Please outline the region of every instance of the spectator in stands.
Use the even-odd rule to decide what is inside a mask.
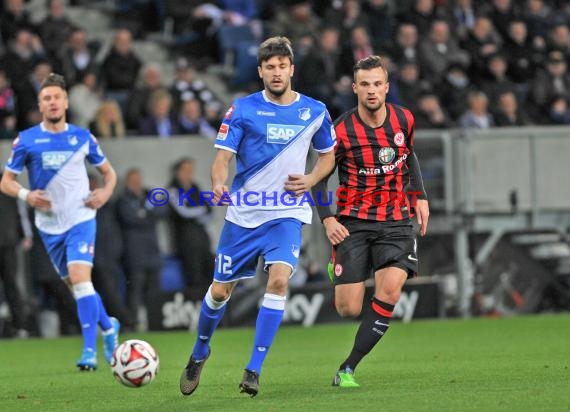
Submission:
[[[202,114],[202,107],[200,102],[196,99],[189,99],[183,102],[178,118],[179,126],[179,134],[197,134],[212,140],[216,139],[217,130],[212,127],[204,117]]]
[[[530,124],[530,121],[524,112],[519,106],[515,94],[511,91],[504,91],[498,95],[498,100],[497,109],[494,115],[495,125],[499,127],[525,126]]]
[[[5,44],[8,44],[17,34],[21,30],[25,30],[29,32],[35,32],[35,26],[30,19],[29,14],[25,9],[24,0],[4,0],[4,10],[0,16],[0,34]]]
[[[480,89],[486,94],[491,103],[490,107],[491,111],[495,110],[498,102],[499,95],[504,92],[514,90],[514,83],[507,77],[507,59],[502,53],[496,53],[489,57],[487,65],[487,75],[485,81],[480,85]]]
[[[177,256],[181,259],[184,275],[188,288],[194,291],[198,296],[205,292],[211,282],[214,268],[214,257],[211,250],[211,241],[206,226],[212,216],[212,210],[208,202],[200,202],[200,196],[201,190],[194,180],[194,160],[189,158],[182,158],[174,164],[172,171],[172,179],[169,185],[170,200],[169,204],[170,208],[171,230],[173,237],[173,242]],[[179,193],[189,193],[187,197],[193,201],[183,200],[183,206],[179,205],[178,200],[182,198]]]
[[[436,7],[434,0],[416,0],[411,10],[407,10],[399,15],[398,17],[400,21],[412,24],[417,28],[418,32],[421,36],[425,36],[431,29],[433,21],[439,18],[444,18],[443,9]]]
[[[461,50],[453,38],[450,37],[449,26],[447,22],[443,20],[434,20],[428,38],[424,40],[420,43],[420,61],[422,64],[422,71],[425,77],[435,82],[439,82],[443,78],[446,68],[452,63],[456,63],[469,64],[469,57],[465,51]]]
[[[196,72],[194,67],[192,67],[187,59],[183,57],[179,57],[175,63],[175,68],[176,70],[174,83],[170,89],[171,96],[173,97],[173,111],[178,113],[183,101],[193,98],[198,98],[203,105],[216,101],[216,99],[212,91],[207,86],[205,82],[198,78],[196,78]]]
[[[12,84],[16,90],[26,81],[27,77],[31,74],[36,63],[44,58],[46,54],[41,41],[39,37],[27,29],[19,29],[12,40],[8,44],[8,48],[3,60],[5,69]]]
[[[318,37],[321,21],[312,11],[310,0],[286,0],[284,6],[277,11],[275,19],[266,25],[269,31],[269,36],[284,36],[290,39],[298,57],[303,57],[314,44],[314,40]]]
[[[93,134],[99,138],[122,138],[126,136],[126,128],[124,124],[120,108],[114,100],[106,100],[101,103],[94,120],[90,123],[89,128]]]
[[[527,25],[529,36],[532,40],[534,46],[540,49],[544,49],[546,45],[546,40],[551,19],[552,16],[550,7],[542,0],[527,0],[527,7],[523,17]]]
[[[19,285],[18,276],[22,271],[18,269],[18,248],[21,244],[26,251],[32,247],[32,229],[28,217],[25,203],[15,198],[0,193],[0,280],[3,291],[10,310],[13,332],[14,336],[24,338],[28,336],[26,320],[29,314],[29,309],[25,303],[23,293]]]
[[[454,34],[458,36],[459,39],[464,40],[471,29],[474,27],[477,11],[473,4],[473,0],[456,0],[451,11],[452,17],[452,25]]]
[[[343,47],[340,58],[340,74],[348,76],[352,79],[353,75],[353,65],[359,60],[374,54],[375,52],[368,32],[366,26],[357,26],[352,29],[350,35],[350,42]]]
[[[417,105],[420,94],[423,88],[425,88],[425,82],[420,81],[420,70],[417,63],[412,60],[401,61],[399,66],[399,70],[397,74],[395,82],[397,83],[401,104],[409,109],[414,113],[417,111]],[[389,82],[393,83],[394,79]]]
[[[62,70],[61,53],[62,45],[64,45],[74,28],[73,24],[65,15],[65,4],[64,0],[47,0],[48,10],[48,16],[39,24],[39,33],[43,43],[48,53],[50,60],[58,72]]]
[[[362,6],[362,14],[367,17],[368,31],[376,43],[379,48],[386,49],[392,41],[394,30],[395,30],[396,22],[392,12],[390,8],[389,1],[385,0],[365,0]]]
[[[102,93],[97,84],[97,75],[93,72],[85,72],[82,81],[71,88],[69,92],[69,109],[72,120],[73,123],[82,127],[88,127],[95,117],[103,101]]]
[[[146,308],[155,293],[159,291],[159,275],[161,267],[161,256],[158,244],[158,238],[156,229],[157,219],[160,213],[147,199],[147,192],[144,187],[142,172],[138,169],[134,168],[128,170],[125,177],[125,189],[117,199],[117,206],[118,220],[121,228],[124,241],[124,250],[123,261],[127,279],[127,304],[130,311],[131,318],[136,320],[137,328],[144,330],[147,323]]]
[[[128,97],[130,92],[135,86],[137,77],[141,67],[141,62],[132,49],[132,34],[127,30],[118,30],[115,36],[113,47],[103,62],[101,69],[101,80],[106,92],[106,97],[117,101],[123,112],[125,111]]]
[[[421,93],[418,102],[417,112],[415,113],[416,127],[419,129],[441,129],[453,127],[453,123],[441,105],[438,96],[432,91],[426,90]]]
[[[128,100],[126,114],[125,118],[128,130],[136,130],[141,120],[149,115],[149,104],[151,95],[157,90],[161,90],[168,92],[162,82],[160,66],[156,64],[151,63],[144,65],[139,76],[139,84],[131,93]]]
[[[556,50],[561,51],[564,55],[568,65],[570,62],[570,29],[568,26],[570,20],[566,23],[563,21],[557,21],[549,31],[548,44],[548,50]]]
[[[38,108],[38,92],[41,84],[48,76],[52,71],[52,67],[49,62],[45,61],[37,61],[31,74],[15,88],[17,99],[17,103],[18,121],[17,119],[18,130],[23,130],[42,121],[42,116]]]
[[[494,120],[491,114],[488,110],[488,99],[484,92],[478,91],[472,91],[468,97],[468,110],[463,114],[459,120],[459,126],[465,129],[473,128],[480,129],[487,129],[494,126]]]
[[[504,48],[508,53],[508,69],[507,73],[516,85],[518,90],[522,90],[523,94],[523,101],[528,89],[528,82],[534,75],[537,62],[542,58],[540,52],[536,50],[528,36],[526,23],[522,20],[515,20],[510,23],[508,35],[506,39]]]
[[[6,72],[0,67],[0,139],[13,139],[16,134],[16,123],[17,119],[16,115],[15,94],[6,76]]]
[[[223,116],[221,103],[217,101],[211,101],[206,104],[204,108],[204,116],[212,128],[216,130],[219,128]]]
[[[568,74],[566,61],[562,52],[556,50],[549,52],[545,69],[538,71],[531,84],[530,96],[532,100],[532,104],[540,114],[544,115],[548,112],[555,97],[560,96],[564,96],[567,100],[570,96],[570,75]],[[534,119],[540,122],[540,118]]]
[[[499,51],[501,47],[502,41],[500,37],[494,30],[491,20],[486,16],[482,15],[477,17],[475,24],[462,46],[469,54],[471,61],[469,73],[472,82],[479,84],[483,79],[482,73],[484,73],[486,67],[486,63],[489,56]]]
[[[369,25],[368,16],[362,12],[359,0],[342,0],[341,7],[337,8],[330,7],[327,11],[324,20],[328,26],[337,28],[339,30],[341,39],[345,39],[349,37],[352,29],[358,26],[366,27],[368,31]]]
[[[549,120],[552,124],[561,125],[570,125],[570,110],[568,106],[568,99],[564,96],[554,96],[550,104],[549,114]]]
[[[390,54],[396,63],[397,65],[404,60],[413,61],[419,61],[418,36],[417,28],[412,23],[403,23],[398,26],[395,44],[389,51]]]
[[[453,120],[457,121],[459,118],[467,109],[468,94],[473,90],[473,87],[468,76],[464,65],[457,63],[453,63],[447,68],[447,72],[442,82],[438,87],[438,93],[445,109]]]
[[[147,136],[157,136],[161,138],[167,138],[179,133],[179,128],[177,120],[171,115],[172,98],[168,92],[159,88],[151,94],[149,101],[149,115],[140,121],[138,130],[140,135]]]
[[[339,68],[340,47],[339,42],[339,30],[335,27],[327,27],[320,32],[317,44],[311,48],[300,64],[299,70],[295,72],[297,76],[295,83],[299,92],[303,93],[321,101],[328,107],[329,111],[334,119],[341,113],[335,105],[335,99],[339,91],[340,86],[339,82],[341,75]],[[352,89],[341,91],[352,94]]]
[[[120,320],[122,329],[135,327],[134,320],[124,302],[124,298],[121,293],[120,283],[124,274],[121,268],[121,260],[124,250],[123,238],[117,215],[116,202],[112,199],[97,211],[96,219],[97,225],[93,271],[93,282],[103,301],[106,308]],[[90,190],[101,186],[98,175],[89,173]]]
[[[224,15],[224,23],[235,26],[248,25],[250,28],[256,39],[260,39],[263,33],[262,23],[259,19],[257,1],[255,0],[218,0],[218,4],[223,11]]]
[[[493,0],[490,9],[487,14],[488,14],[494,27],[504,40],[508,34],[508,29],[511,22],[521,18],[521,12],[516,3],[511,0]]]
[[[94,52],[90,48],[87,41],[87,34],[83,29],[75,28],[70,33],[66,43],[66,47],[61,52],[62,71],[66,80],[70,86],[80,82],[86,72],[95,70],[95,59]]]

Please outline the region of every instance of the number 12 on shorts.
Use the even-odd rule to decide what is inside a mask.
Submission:
[[[231,268],[232,264],[232,260],[230,256],[219,253],[217,257],[217,269],[218,273],[229,275],[233,273]]]

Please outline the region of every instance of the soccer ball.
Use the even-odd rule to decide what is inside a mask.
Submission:
[[[148,384],[154,380],[158,372],[159,366],[159,360],[157,352],[148,342],[134,339],[125,341],[116,348],[111,359],[111,367],[114,377],[121,383],[126,386],[135,388],[143,386]]]

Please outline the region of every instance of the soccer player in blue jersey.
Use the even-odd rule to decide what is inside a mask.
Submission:
[[[14,142],[11,155],[0,183],[0,188],[5,194],[20,198],[36,210],[35,222],[46,249],[58,273],[70,286],[77,303],[77,308],[83,336],[83,353],[77,364],[78,370],[93,370],[97,369],[96,344],[97,324],[102,328],[105,358],[109,362],[118,343],[119,321],[108,316],[99,295],[94,289],[91,278],[96,227],[95,220],[96,210],[104,205],[110,198],[116,184],[116,173],[102,151],[97,141],[88,130],[67,123],[65,113],[68,108],[68,99],[63,76],[51,73],[41,85],[37,100],[43,121],[39,124],[21,132]],[[103,175],[104,186],[90,192],[85,159]],[[24,188],[16,179],[26,166],[28,170],[30,189]]]
[[[213,282],[204,297],[198,325],[197,338],[191,356],[180,378],[180,391],[187,396],[196,390],[204,364],[210,354],[210,340],[225,311],[227,303],[238,280],[254,277],[258,258],[263,257],[268,277],[266,290],[257,319],[252,353],[239,386],[241,391],[254,397],[258,392],[262,365],[277,332],[284,313],[288,282],[295,270],[300,251],[302,225],[311,223],[312,211],[309,202],[296,202],[322,178],[332,172],[334,165],[334,133],[331,120],[324,104],[292,90],[291,81],[294,72],[293,53],[289,40],[284,37],[272,37],[261,44],[258,53],[258,73],[264,84],[264,90],[236,100],[225,116],[218,133],[215,146],[218,150],[212,165],[211,174],[215,205],[221,201],[229,204],[217,251]],[[310,144],[320,154],[311,172],[305,175],[306,160]],[[230,192],[226,185],[230,161],[236,156],[236,174]]]

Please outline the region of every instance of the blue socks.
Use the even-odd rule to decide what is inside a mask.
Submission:
[[[207,357],[209,350],[209,343],[212,336],[219,323],[223,317],[226,309],[226,304],[229,298],[224,301],[220,302],[214,300],[211,293],[211,285],[203,300],[198,324],[197,333],[198,335],[193,349],[192,356],[195,360],[201,360]]]
[[[77,305],[77,310],[83,337],[83,350],[90,350],[96,353],[96,346],[97,326],[99,318],[99,311],[100,299],[96,293],[91,282],[82,282],[73,285],[73,292]]]
[[[256,321],[256,330],[253,349],[250,360],[246,368],[247,370],[254,371],[260,374],[263,362],[274,339],[283,317],[286,297],[273,294],[266,293]]]
[[[107,313],[100,296],[97,292],[95,292],[96,298],[97,296],[98,308],[98,312],[99,314],[98,319],[98,323],[102,330],[106,331],[113,327],[113,326]]]

